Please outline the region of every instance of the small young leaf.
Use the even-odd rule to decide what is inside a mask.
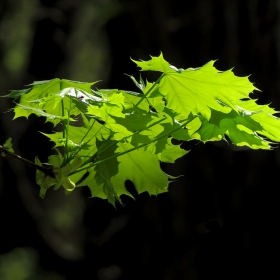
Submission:
[[[12,147],[12,139],[10,136],[3,145],[3,148],[8,151],[12,153],[14,153],[14,151]],[[5,157],[5,154],[6,153],[2,153],[2,155],[4,154]]]

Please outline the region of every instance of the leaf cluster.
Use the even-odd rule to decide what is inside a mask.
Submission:
[[[14,110],[14,118],[27,117],[31,114],[44,117],[54,125],[54,133],[45,135],[54,143],[55,154],[50,156],[48,162],[43,165],[37,157],[34,162],[38,166],[48,166],[52,171],[52,175],[37,170],[36,179],[40,187],[40,194],[43,198],[47,190],[52,186],[56,189],[63,187],[68,195],[77,187],[88,186],[92,196],[106,199],[115,206],[116,201],[121,202],[121,195],[132,196],[124,185],[127,180],[133,183],[138,193],[147,192],[151,195],[156,195],[167,191],[169,183],[175,178],[166,174],[161,170],[160,162],[172,163],[189,152],[182,149],[179,144],[175,145],[173,139],[181,141],[199,140],[203,142],[211,141],[228,140],[238,146],[247,146],[253,149],[271,149],[272,143],[280,141],[280,121],[275,115],[276,111],[267,105],[259,105],[249,96],[256,88],[247,77],[238,77],[230,70],[224,72],[216,70],[213,60],[199,68],[178,69],[167,62],[161,53],[158,57],[153,57],[148,61],[133,61],[144,71],[157,71],[162,75],[154,82],[144,81],[141,77],[138,82],[134,77],[130,77],[140,92],[128,91],[116,89],[91,89],[95,83],[85,83],[58,78],[46,81],[34,82],[29,89],[11,91],[7,96],[18,100]]]

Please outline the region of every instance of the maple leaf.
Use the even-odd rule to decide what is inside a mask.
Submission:
[[[211,109],[213,109],[227,113],[230,111],[230,108],[235,109],[236,102],[243,98],[248,98],[250,93],[254,90],[257,90],[249,80],[248,77],[236,77],[231,70],[223,72],[217,70],[213,65],[215,61],[211,61],[199,68],[178,69],[166,62],[161,53],[160,57],[154,57],[149,61],[142,62],[134,61],[143,71],[158,71],[163,72],[156,89],[163,95],[167,102],[167,106],[179,114],[178,119],[185,118],[191,113],[194,114],[202,114],[206,119],[210,119],[211,115]],[[228,106],[221,105],[223,104]]]
[[[151,195],[156,195],[160,193],[166,192],[169,184],[168,175],[161,170],[158,157],[150,151],[145,151],[144,148],[140,148],[131,152],[118,157],[119,165],[119,171],[117,175],[113,177],[111,181],[113,184],[115,189],[118,194],[122,194],[124,189],[125,181],[130,180],[134,184],[136,189],[138,193],[147,192]],[[133,148],[132,144],[126,143],[119,143],[116,152],[122,153],[129,150]]]
[[[11,98],[20,99],[19,104],[14,109],[15,114],[14,119],[23,116],[27,118],[31,114],[33,113],[39,116],[47,117],[47,121],[57,124],[63,119],[67,119],[69,115],[78,115],[82,112],[75,106],[72,106],[72,98],[76,100],[74,102],[84,104],[85,101],[98,102],[102,99],[93,95],[91,87],[94,83],[85,83],[63,79],[54,78],[56,79],[38,82],[29,85],[33,86],[28,89],[11,91],[11,93],[5,96]]]
[[[215,61],[211,61],[199,68],[178,69],[170,64],[164,59],[162,54],[157,57],[153,57],[148,61],[138,61],[132,60],[144,71],[158,71],[163,73],[156,83],[152,86],[147,82],[148,87],[143,90],[145,96],[144,99],[149,101],[154,92],[157,97],[159,92],[164,98],[166,102],[166,107],[169,108],[177,114],[176,118],[179,120],[186,118],[191,114],[200,116],[189,124],[187,135],[182,130],[175,133],[179,139],[185,140],[198,139],[204,142],[211,141],[218,141],[222,139],[227,135],[234,144],[240,146],[247,146],[254,149],[271,149],[271,143],[267,138],[273,141],[279,142],[280,138],[280,120],[273,114],[278,113],[267,105],[258,105],[255,100],[250,98],[250,93],[258,89],[249,81],[248,77],[238,77],[230,70],[222,72],[217,70],[214,66]]]

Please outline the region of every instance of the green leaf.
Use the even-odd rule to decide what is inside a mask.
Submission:
[[[12,147],[12,139],[10,136],[3,145],[3,148],[8,151],[12,153],[14,153],[14,149]],[[5,156],[5,153],[2,153],[3,156]]]
[[[115,141],[108,139],[105,146],[103,141],[97,141],[97,152],[94,159],[92,161],[96,161],[100,162],[93,167],[87,169],[88,175],[84,180],[77,185],[80,186],[88,186],[90,189],[92,197],[98,197],[104,199],[108,199],[108,202],[115,206],[116,200],[121,204],[120,195],[123,193],[117,193],[110,179],[118,173],[118,162],[116,157],[108,160],[111,155],[114,154],[117,147]]]
[[[160,161],[168,163],[175,163],[175,159],[176,160],[181,157],[182,157],[188,153],[189,151],[184,150],[180,148],[180,145],[175,145],[171,142],[171,138],[168,138],[165,146],[161,153],[160,152],[159,157]]]
[[[211,61],[200,68],[190,68],[178,72],[166,62],[161,53],[160,57],[152,57],[151,61],[141,62],[134,61],[142,70],[159,71],[164,73],[159,82],[157,90],[163,95],[167,102],[167,106],[179,114],[179,119],[186,118],[190,113],[195,114],[200,114],[209,120],[211,116],[211,108],[226,113],[231,112],[231,108],[236,111],[236,103],[243,98],[248,98],[250,93],[256,89],[247,77],[236,77],[231,70],[223,72],[217,70],[213,65],[215,61]]]
[[[59,115],[55,115],[47,113],[44,111],[40,109],[35,108],[30,106],[26,106],[21,104],[18,104],[15,108],[14,110],[15,114],[14,119],[18,118],[19,117],[24,117],[28,118],[29,115],[33,113],[38,116],[46,117],[49,122],[50,120],[50,122],[58,120],[59,121],[68,119],[68,117]],[[70,118],[71,121],[74,121],[74,119]]]
[[[36,182],[40,187],[40,192],[39,194],[41,198],[44,198],[47,191],[50,187],[55,185],[57,182],[58,181],[54,178],[48,175],[47,175],[41,171],[40,170],[36,170]],[[35,160],[35,164],[42,166],[42,164],[38,158],[36,156]]]
[[[136,61],[132,59],[132,61],[138,65],[141,69],[143,71],[157,71],[165,73],[171,71],[170,65],[163,57],[162,53],[157,57],[155,57],[151,56],[151,60],[147,61]]]
[[[145,89],[148,93],[146,97],[150,102],[150,97],[154,94],[158,97],[158,92],[163,96],[166,101],[166,107],[170,109],[177,114],[176,119],[179,120],[186,117],[191,113],[201,115],[200,120],[196,119],[189,124],[188,132],[182,130],[176,131],[173,137],[183,140],[198,139],[204,142],[222,140],[227,135],[235,145],[241,146],[245,145],[254,149],[269,149],[271,146],[264,136],[273,141],[279,142],[280,138],[279,119],[272,114],[278,113],[267,105],[258,105],[255,100],[251,99],[249,94],[258,89],[249,81],[248,77],[238,77],[233,74],[232,70],[224,71],[219,71],[213,66],[214,60],[199,68],[178,69],[166,62],[161,54],[159,57],[153,57],[150,61],[134,62],[145,71],[158,71],[163,73],[157,83],[152,85],[148,83]],[[153,87],[153,91],[148,92],[147,88],[151,89]]]
[[[228,114],[213,110],[211,112],[211,118],[208,122],[205,118],[201,117],[202,124],[199,130],[191,136],[204,142],[211,141],[218,141],[222,139],[227,135],[234,144],[238,146],[247,146],[253,149],[271,149],[271,142],[262,137],[263,136],[274,141],[279,142],[280,138],[280,119],[276,118],[276,117],[261,110],[255,111],[250,111],[242,109],[243,110],[239,113],[232,111]]]
[[[116,189],[117,189],[117,194],[119,189],[123,189],[126,180],[130,180],[134,184],[136,189],[138,193],[147,192],[151,195],[156,195],[160,193],[166,192],[169,184],[168,177],[165,173],[161,170],[158,157],[154,154],[149,151],[146,151],[142,148],[118,157],[119,165],[119,172],[112,180]],[[132,144],[126,143],[119,143],[119,148],[115,151],[121,153],[133,148]]]
[[[122,112],[121,108],[117,106],[109,105],[109,106],[105,104],[101,107],[95,106],[90,106],[88,109],[88,114],[98,118],[100,120],[105,122],[105,127],[110,130],[114,133],[114,139],[116,140],[120,140],[124,138],[132,135],[132,133],[126,129],[123,125],[116,123],[115,119],[110,116],[110,115],[119,117],[120,118],[124,118],[125,116]]]
[[[68,119],[69,114],[70,115],[78,116],[81,112],[77,107],[77,103],[81,106],[90,100],[92,102],[100,102],[100,98],[93,95],[91,87],[94,83],[85,83],[55,78],[57,79],[39,82],[34,82],[29,89],[20,91],[13,91],[5,97],[20,98],[19,104],[15,108],[15,119],[22,116],[28,118],[30,114],[34,113],[39,116],[47,117],[47,121],[49,121],[56,125],[63,119]],[[71,98],[75,99],[76,106],[72,106]],[[51,116],[57,116],[55,117],[49,117]]]

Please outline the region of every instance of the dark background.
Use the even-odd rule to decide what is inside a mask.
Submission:
[[[102,199],[89,199],[87,190],[80,189],[66,197],[62,191],[49,191],[45,199],[40,199],[38,187],[35,182],[35,172],[11,159],[0,158],[0,280],[42,279],[91,279],[106,280],[129,279],[191,280],[212,279],[253,279],[258,276],[267,279],[279,277],[279,198],[280,150],[256,151],[234,147],[225,143],[212,143],[202,144],[191,142],[183,145],[192,151],[173,166],[167,165],[162,167],[171,175],[185,175],[171,185],[168,193],[153,197],[146,194],[136,195],[136,201],[123,197],[125,207],[118,205],[116,210]],[[179,68],[198,67],[213,59],[218,59],[216,66],[220,71],[234,67],[235,74],[239,76],[251,75],[250,79],[263,92],[254,96],[263,104],[271,103],[272,107],[280,109],[280,1],[242,0],[237,1],[217,0],[180,1],[172,0],[94,0],[57,0],[0,0],[0,95],[6,94],[12,89],[21,89],[35,80],[45,80],[57,77],[83,81],[101,81],[97,87],[137,90],[125,73],[139,77],[139,72],[129,58],[147,60],[150,55],[157,56],[162,51],[166,60]],[[4,113],[14,105],[11,100],[0,99],[0,140],[2,144],[11,135],[17,153],[31,160],[37,155],[45,162],[52,146],[38,131],[51,132],[53,127],[34,117],[12,121],[13,113]]]

